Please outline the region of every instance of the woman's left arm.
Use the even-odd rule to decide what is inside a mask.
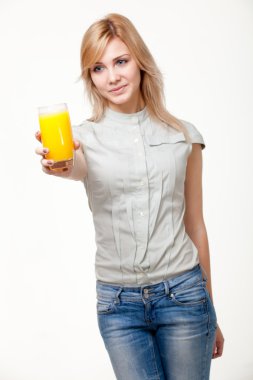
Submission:
[[[192,146],[192,151],[188,159],[185,182],[185,213],[184,218],[185,228],[187,233],[197,248],[199,253],[199,257],[200,263],[206,272],[208,278],[207,287],[211,300],[213,301],[210,260],[208,239],[203,214],[202,187],[202,152],[201,145],[195,142]]]
[[[184,218],[185,228],[187,233],[197,248],[199,255],[199,260],[207,275],[207,290],[214,305],[213,298],[211,276],[211,271],[208,238],[203,215],[202,186],[202,149],[200,143],[192,143],[192,151],[188,159],[186,172],[185,185],[185,213]],[[213,358],[221,356],[223,351],[224,338],[218,325],[217,329],[215,346],[213,352]]]

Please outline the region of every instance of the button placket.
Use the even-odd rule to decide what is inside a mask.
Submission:
[[[144,150],[142,138],[138,135],[135,135],[134,139],[133,137],[133,142],[136,148],[136,153],[138,157],[143,157],[144,155]]]
[[[133,213],[136,221],[135,226],[135,230],[137,246],[137,250],[134,265],[137,269],[139,271],[143,272],[145,267],[149,267],[149,263],[146,262],[145,254],[146,250],[148,233],[148,218],[149,196],[147,174],[147,170],[144,145],[142,135],[141,137],[140,124],[139,127],[138,134],[136,130],[133,137],[133,152],[135,164],[136,188],[136,192],[137,196],[135,197],[134,204],[135,209]],[[148,298],[149,294],[144,292],[144,298]]]

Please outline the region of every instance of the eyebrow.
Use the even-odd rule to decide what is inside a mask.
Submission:
[[[123,54],[113,59],[113,61],[115,61],[124,56],[128,55],[130,54],[127,53]],[[98,64],[104,64],[101,62],[96,62],[95,65]]]

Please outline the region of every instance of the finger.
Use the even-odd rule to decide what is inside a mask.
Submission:
[[[212,357],[213,358],[215,358],[217,350],[216,345],[216,341],[215,344],[213,348]]]
[[[218,358],[222,356],[222,353],[218,354],[217,352],[215,355],[214,354],[212,358],[214,359]]]
[[[36,139],[41,142],[41,132],[39,131],[38,130],[35,134]]]
[[[223,352],[224,343],[222,342],[217,342],[217,354],[216,352],[217,357],[218,357],[222,356]]]
[[[213,359],[217,358],[222,356],[223,352],[223,342],[216,342],[215,350],[213,352],[213,356],[212,354]]]
[[[49,153],[49,149],[47,148],[38,147],[35,149],[35,153],[42,156],[45,156],[45,154]]]
[[[54,161],[52,160],[48,160],[44,158],[42,158],[41,161],[42,166],[48,168],[52,167],[54,163]]]
[[[43,172],[47,174],[51,175],[54,173],[47,167],[43,166],[42,169]]]
[[[55,174],[54,173],[51,169],[52,165],[53,167],[54,162],[52,160],[48,160],[43,158],[41,159],[42,171],[45,173],[51,175]]]

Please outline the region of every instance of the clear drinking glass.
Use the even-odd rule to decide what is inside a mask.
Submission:
[[[41,133],[41,139],[43,146],[49,149],[49,153],[45,155],[46,159],[50,159],[54,161],[54,165],[50,167],[51,170],[56,171],[61,171],[65,168],[69,167],[73,164],[74,150],[74,146],[70,118],[68,110],[66,103],[62,103],[54,105],[41,107],[38,108],[40,129]]]

